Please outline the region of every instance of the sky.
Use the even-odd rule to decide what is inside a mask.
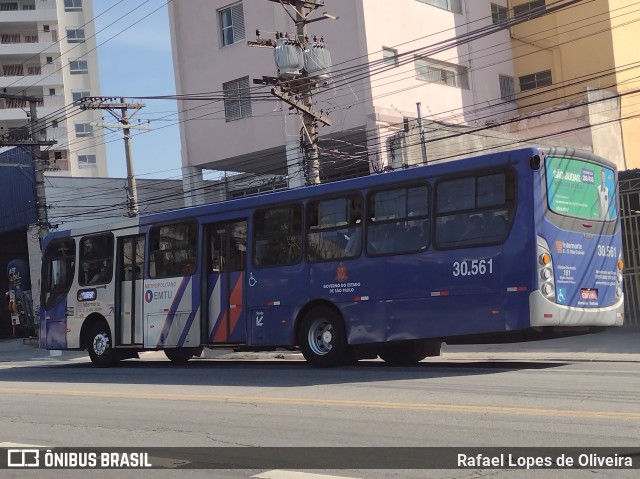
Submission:
[[[136,97],[142,96],[175,94],[175,88],[168,17],[167,0],[93,0],[98,49],[101,96],[125,97],[130,101],[139,101]],[[174,100],[139,100],[147,105],[133,117],[132,124],[138,119],[150,122],[151,131],[132,130],[132,154],[134,174],[137,178],[181,178],[180,138],[177,122],[177,106]],[[119,133],[110,133],[106,144],[109,177],[126,177],[127,173],[123,141],[120,129]],[[105,112],[104,121],[114,123],[113,118]]]

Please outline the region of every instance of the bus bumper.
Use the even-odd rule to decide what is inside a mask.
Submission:
[[[529,295],[530,323],[531,327],[552,326],[622,326],[624,321],[624,295],[614,304],[608,307],[596,308],[584,308],[561,305],[551,302],[542,296],[541,291],[534,291]]]

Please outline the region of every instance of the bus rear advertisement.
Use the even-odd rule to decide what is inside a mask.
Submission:
[[[483,343],[543,339],[623,325],[622,252],[615,165],[590,153],[560,148],[543,149],[531,147],[308,187],[143,216],[106,225],[50,233],[43,242],[40,338],[42,348],[87,350],[95,366],[105,367],[143,351],[162,350],[171,361],[182,363],[202,353],[203,348],[225,347],[256,350],[299,349],[307,361],[316,366],[335,366],[360,359],[381,357],[385,362],[409,364],[440,354],[441,343]]]

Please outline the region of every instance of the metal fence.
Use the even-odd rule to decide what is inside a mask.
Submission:
[[[640,170],[628,170],[620,173],[619,185],[621,226],[622,230],[624,269],[625,325],[640,325]]]

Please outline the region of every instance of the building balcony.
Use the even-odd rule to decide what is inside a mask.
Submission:
[[[0,73],[0,88],[5,88],[10,86],[15,88],[24,87],[29,87],[35,85],[58,85],[63,84],[62,65],[59,61],[43,65],[37,64],[3,64]]]
[[[48,126],[43,130],[41,131],[40,138],[43,140],[54,140],[61,144],[65,143],[69,140],[67,136],[68,132],[67,128],[63,127],[54,127]]]
[[[39,32],[35,31],[12,32],[12,33],[7,32],[0,35],[0,55],[38,55],[42,53],[50,53],[59,52],[61,47],[57,44],[58,38],[58,34],[57,30],[52,30],[47,32],[41,31]]]
[[[57,20],[56,0],[2,0],[0,3],[0,24],[19,22],[48,21]]]
[[[68,174],[70,167],[70,162],[68,158],[68,151],[65,150],[61,151],[51,150],[49,151],[42,151],[41,156],[43,163],[43,170],[47,173],[62,173],[63,175]]]

